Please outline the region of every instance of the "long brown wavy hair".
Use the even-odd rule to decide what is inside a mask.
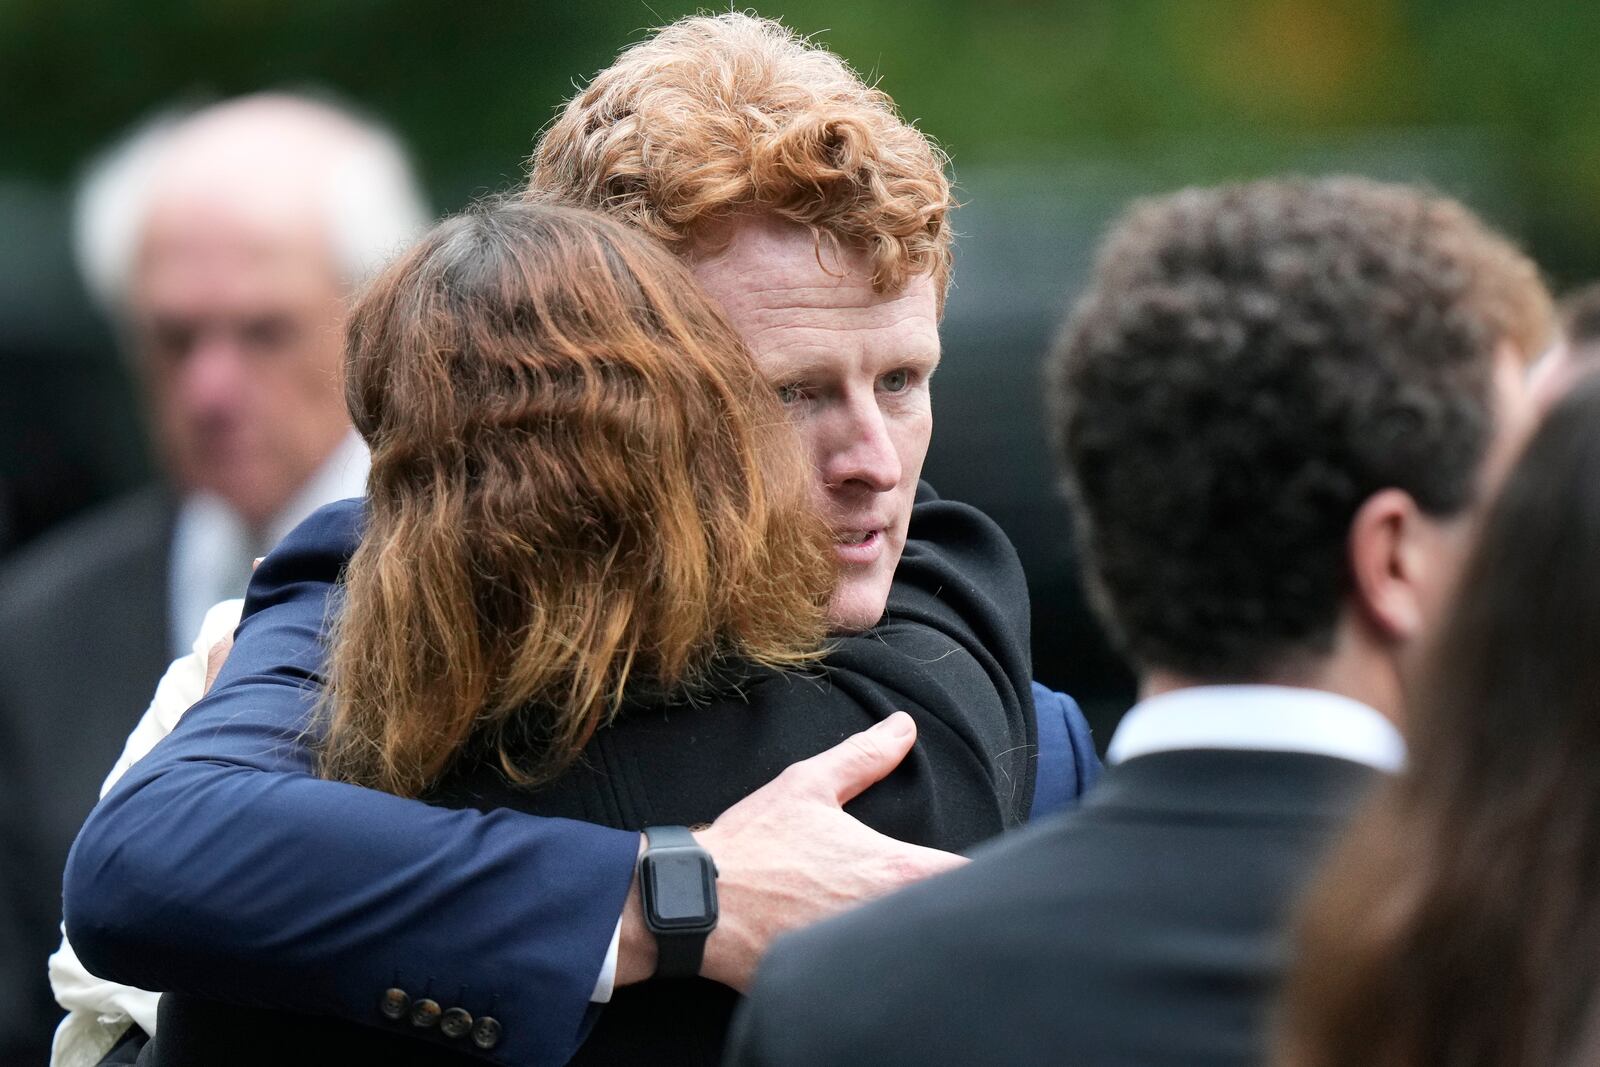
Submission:
[[[814,660],[826,633],[825,610],[835,577],[825,529],[809,505],[810,472],[777,400],[737,336],[675,257],[647,237],[584,209],[496,202],[443,222],[375,281],[355,307],[347,342],[347,399],[353,422],[373,451],[363,540],[348,569],[332,641],[321,774],[410,797],[426,790],[468,746],[495,754],[512,781],[534,785],[561,773],[630,695],[694,694],[727,662],[787,667]]]
[[[1408,713],[1410,764],[1364,811],[1308,898],[1284,1003],[1277,1062],[1285,1067],[1558,1067],[1596,1064],[1600,1001],[1600,638],[1600,379],[1592,376],[1552,410],[1510,478],[1463,573],[1458,600],[1438,643],[1422,698]]]

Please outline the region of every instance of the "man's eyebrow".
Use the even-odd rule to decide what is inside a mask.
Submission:
[[[936,344],[931,346],[911,346],[903,350],[886,363],[887,368],[903,367],[908,365],[931,375],[942,362],[942,347]]]
[[[135,318],[134,325],[136,329],[148,334],[158,334],[169,335],[177,333],[191,333],[199,328],[195,317],[158,313],[139,316]]]
[[[803,377],[829,371],[834,365],[833,353],[826,351],[819,351],[814,355],[793,353],[782,355],[755,356],[758,366],[768,378],[782,378]]]
[[[804,352],[792,352],[781,355],[756,356],[758,367],[769,380],[823,376],[834,373],[838,368],[837,356],[832,350],[822,349],[814,353]],[[925,347],[915,345],[874,361],[880,372],[911,364],[930,373],[942,362],[942,350],[938,345]]]

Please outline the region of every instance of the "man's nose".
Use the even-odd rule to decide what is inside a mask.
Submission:
[[[884,416],[875,399],[850,404],[842,414],[831,448],[825,459],[823,470],[825,480],[830,487],[850,485],[866,488],[876,492],[887,492],[899,484],[902,473],[901,463]]]
[[[178,386],[181,403],[191,417],[213,418],[229,416],[243,402],[245,391],[244,354],[235,339],[225,333],[206,334],[197,339],[180,367]]]

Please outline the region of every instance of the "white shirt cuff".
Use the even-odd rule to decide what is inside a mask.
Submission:
[[[620,917],[611,939],[609,947],[590,999],[594,1003],[608,1003],[613,996],[619,953],[619,947],[622,922]]]

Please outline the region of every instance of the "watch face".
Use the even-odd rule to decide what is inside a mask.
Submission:
[[[709,861],[702,855],[694,853],[674,854],[668,852],[649,856],[645,865],[647,914],[653,925],[662,927],[689,928],[706,925],[716,917],[712,881],[707,877]]]

